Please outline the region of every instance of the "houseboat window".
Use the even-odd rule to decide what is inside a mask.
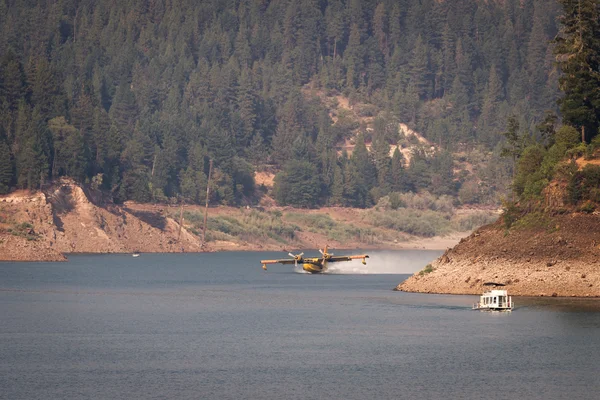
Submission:
[[[497,302],[497,298],[495,296],[493,302],[496,303]]]

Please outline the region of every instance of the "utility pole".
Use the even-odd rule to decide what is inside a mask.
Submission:
[[[177,241],[180,242],[180,238],[183,221],[183,200],[184,199],[180,198],[180,216],[179,221],[178,236]]]
[[[211,158],[209,161],[209,170],[207,182],[206,201],[204,217],[203,232],[202,243],[202,247],[204,246],[205,242],[205,238],[207,222],[208,207],[209,203],[210,183],[212,171],[213,162]]]

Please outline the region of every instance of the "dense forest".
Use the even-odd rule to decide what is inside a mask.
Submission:
[[[594,0],[0,0],[0,193],[16,188],[38,189],[59,176],[69,176],[108,192],[114,200],[204,202],[210,161],[213,160],[211,202],[224,204],[251,204],[262,194],[254,182],[254,172],[268,167],[277,171],[273,195],[280,204],[314,207],[319,205],[372,206],[384,195],[425,190],[435,194],[455,196],[469,186],[473,195],[463,196],[464,202],[488,201],[496,188],[490,168],[487,180],[454,173],[456,152],[480,147],[491,166],[509,165],[511,147],[515,162],[523,149],[519,137],[550,145],[559,109],[559,69],[556,64],[556,51],[566,57],[562,69],[572,65],[568,49],[578,44],[559,39],[559,15],[567,10],[563,25],[575,29],[563,37],[576,37],[577,29],[567,19],[592,18],[591,40],[598,37],[598,2]],[[563,79],[562,114],[579,130],[583,125],[589,142],[598,130],[598,48],[583,58],[594,58],[595,71],[588,73],[587,96]],[[335,122],[314,91],[340,95],[369,106],[360,111],[374,118],[373,129],[359,128],[352,154],[340,153],[335,147],[358,128],[339,120]],[[416,149],[409,165],[398,150],[390,156],[390,146],[402,140],[396,126],[404,122],[438,146],[434,153]],[[572,104],[586,103],[583,111]]]

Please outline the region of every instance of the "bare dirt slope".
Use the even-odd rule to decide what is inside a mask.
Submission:
[[[159,213],[151,216],[135,215],[126,208],[110,204],[98,205],[90,200],[95,196],[86,194],[82,188],[69,179],[63,179],[44,193],[17,192],[0,198],[0,260],[64,260],[62,253],[103,253],[140,251],[145,252],[164,252],[201,251],[201,241],[184,228],[180,229],[176,221]]]
[[[116,205],[102,198],[102,193],[81,186],[69,179],[62,179],[43,192],[18,191],[6,196],[0,196],[0,260],[21,261],[50,261],[65,260],[64,254],[83,253],[174,252],[278,250],[321,248],[327,244],[330,248],[397,249],[405,248],[440,249],[456,244],[466,233],[457,233],[451,236],[422,239],[400,232],[387,230],[383,238],[376,240],[363,240],[351,237],[342,242],[332,239],[319,230],[306,227],[298,230],[294,239],[288,243],[264,237],[250,237],[246,236],[207,240],[206,246],[202,246],[202,233],[194,223],[183,219],[183,227],[179,227],[179,207],[128,202],[122,205]],[[287,213],[308,214],[325,214],[335,221],[349,225],[373,229],[361,217],[367,210],[333,207],[315,210],[285,208],[265,205],[270,211],[278,211],[284,220]],[[252,209],[219,206],[210,208],[211,219],[219,216],[240,220],[252,213]],[[204,206],[184,206],[184,214],[204,215]]]
[[[464,294],[482,294],[484,282],[506,283],[509,294],[531,296],[561,296],[600,297],[600,215],[594,215],[578,213],[569,213],[561,215],[546,216],[540,226],[514,229],[507,231],[501,221],[481,228],[463,240],[455,247],[449,250],[431,265],[399,285],[398,290],[414,292]]]

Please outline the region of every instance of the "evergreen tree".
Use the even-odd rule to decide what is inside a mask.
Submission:
[[[345,185],[344,178],[342,170],[340,166],[336,164],[334,167],[333,176],[333,180],[331,190],[330,204],[334,206],[339,206],[343,205],[344,201],[344,189]]]
[[[56,117],[48,121],[48,128],[52,134],[53,148],[51,175],[53,178],[64,175],[73,177],[80,180],[84,178],[86,161],[84,151],[84,141],[80,131],[73,126],[67,123],[64,117]]]
[[[273,160],[280,165],[291,158],[293,154],[293,143],[296,138],[305,135],[303,115],[304,111],[304,103],[298,92],[292,94],[288,100],[283,106],[277,125],[277,130],[272,142],[273,152]]]
[[[239,146],[244,148],[247,147],[254,133],[255,125],[257,118],[257,97],[249,74],[246,70],[242,70],[240,78],[240,84],[238,92],[238,102],[239,114],[242,121],[242,131],[237,141]]]
[[[404,168],[403,157],[398,147],[396,147],[392,156],[390,167],[390,177],[391,191],[395,192],[399,192],[404,190]]]
[[[520,131],[520,125],[516,117],[510,116],[507,122],[507,131],[501,134],[505,137],[506,143],[501,152],[501,156],[510,158],[512,160],[513,176],[516,171],[516,164],[526,145],[524,138]]]
[[[31,99],[34,106],[38,108],[41,114],[46,118],[50,118],[57,115],[64,114],[64,104],[65,100],[64,95],[61,91],[58,82],[58,73],[51,65],[46,58],[42,56],[35,60],[29,80],[31,81]]]
[[[44,130],[45,126],[39,112],[34,113],[22,100],[19,106],[16,124],[15,141],[15,154],[17,185],[22,188],[31,189],[38,189],[46,180],[48,173],[48,159],[46,149],[47,145],[46,138],[47,134]]]
[[[4,194],[8,193],[10,187],[13,180],[13,167],[11,154],[10,149],[6,143],[4,139],[0,138],[0,194]]]
[[[19,100],[25,96],[25,88],[24,86],[25,76],[22,65],[11,48],[4,56],[0,62],[0,106],[4,106],[4,109],[9,112],[13,112],[17,110]]]
[[[127,82],[123,81],[117,88],[109,113],[112,123],[114,123],[119,130],[129,135],[133,132],[134,127],[137,114],[137,108],[134,96],[130,89],[130,86]]]
[[[489,132],[497,127],[497,119],[500,105],[504,97],[502,83],[495,67],[492,65],[486,87],[486,92],[484,98],[481,115],[480,119],[485,130]]]
[[[333,0],[328,2],[328,5],[325,11],[326,31],[328,39],[328,54],[332,57],[335,63],[338,53],[338,43],[344,38],[346,29],[346,23],[345,19],[346,13],[340,0]]]
[[[596,0],[559,0],[563,8],[563,13],[560,20],[562,26],[556,42],[556,53],[558,57],[558,64],[563,74],[559,79],[560,87],[564,94],[560,101],[560,109],[565,122],[583,130],[582,140],[587,142],[597,134],[600,121],[600,76],[598,72],[600,68],[600,3]]]
[[[362,83],[360,77],[363,71],[363,57],[364,53],[361,40],[361,35],[359,27],[357,24],[353,24],[350,29],[348,44],[344,54],[344,60],[346,67],[346,85],[350,88],[357,88]]]
[[[294,159],[287,163],[282,172],[276,175],[273,189],[275,198],[280,205],[289,205],[302,208],[312,208],[317,207],[320,190],[317,171],[314,165],[307,161]]]
[[[377,180],[377,171],[365,144],[364,137],[365,136],[360,132],[356,139],[356,143],[350,160],[356,165],[357,169],[358,184],[366,186],[367,191],[373,187]]]
[[[368,203],[368,188],[364,180],[364,176],[359,169],[355,160],[351,160],[345,164],[343,179],[344,189],[344,205],[354,207],[365,207]]]
[[[377,132],[373,139],[372,146],[372,155],[377,174],[377,183],[383,194],[387,193],[391,190],[390,183],[390,178],[391,160],[389,156],[390,148],[388,141],[387,141],[383,132]]]
[[[373,33],[377,42],[379,49],[381,53],[387,56],[389,54],[388,31],[388,19],[386,9],[384,3],[379,3],[376,8],[374,12],[373,21]]]
[[[547,6],[545,2],[538,2],[535,3],[535,11],[533,17],[533,28],[529,36],[528,53],[526,69],[528,74],[529,82],[528,92],[530,101],[534,110],[541,110],[544,104],[543,93],[546,82],[546,73],[545,69],[539,67],[545,63],[546,50],[548,43],[548,39],[546,35],[546,28],[548,24],[544,21],[545,13],[542,8]]]
[[[428,99],[431,90],[431,86],[429,74],[429,58],[427,48],[421,36],[419,36],[415,44],[410,63],[410,71],[411,81],[416,90],[418,95],[421,100]]]

